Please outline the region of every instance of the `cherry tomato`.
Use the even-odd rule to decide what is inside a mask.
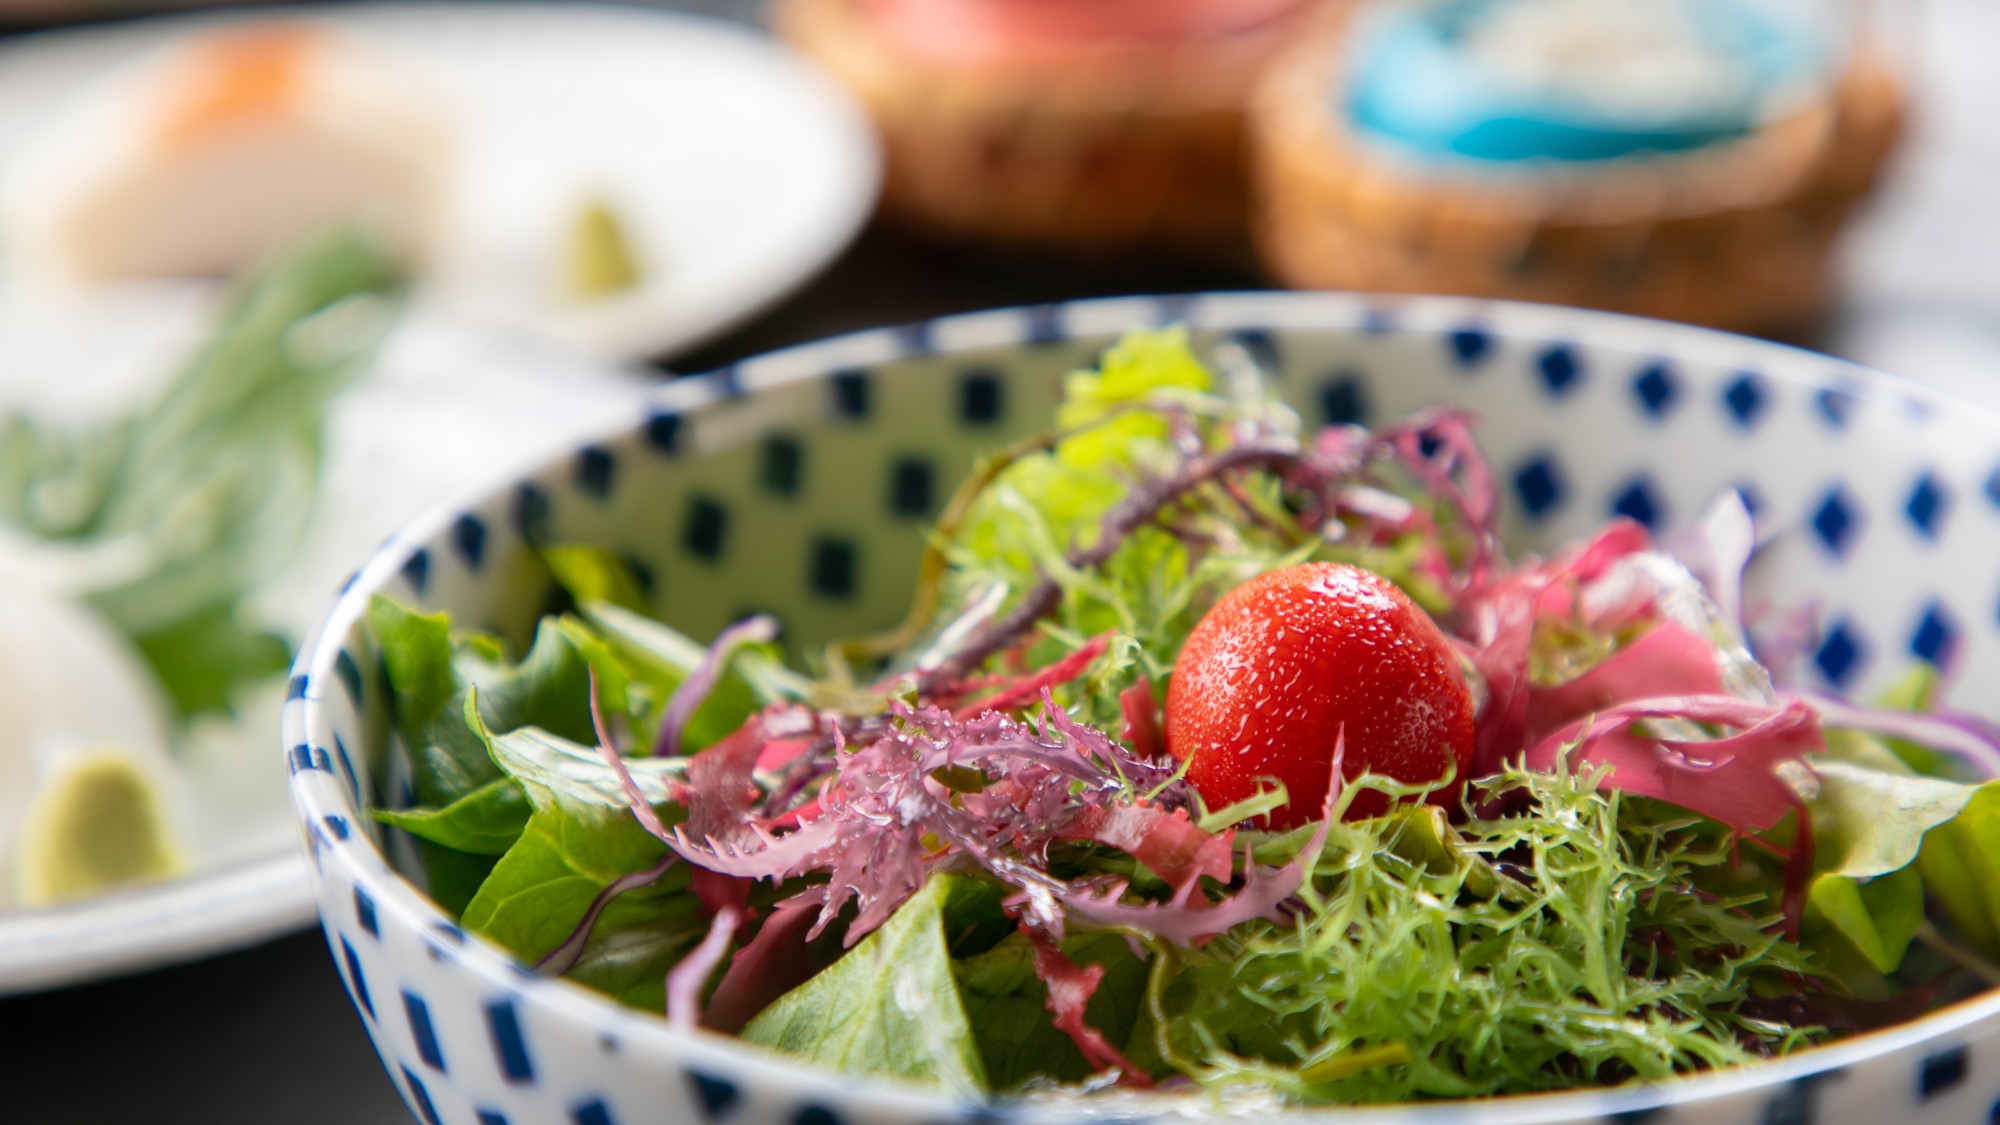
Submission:
[[[1189,761],[1186,777],[1212,810],[1255,795],[1264,777],[1286,784],[1289,803],[1269,814],[1262,827],[1284,830],[1318,818],[1328,793],[1336,738],[1345,736],[1343,776],[1353,778],[1368,770],[1410,784],[1437,782],[1452,772],[1454,781],[1431,793],[1434,804],[1456,801],[1473,752],[1474,705],[1457,658],[1438,626],[1393,583],[1366,570],[1340,564],[1308,563],[1265,573],[1228,592],[1196,625],[1178,656],[1166,701],[1166,742],[1171,755]],[[1345,814],[1349,820],[1382,814],[1388,804],[1383,793],[1358,793]]]

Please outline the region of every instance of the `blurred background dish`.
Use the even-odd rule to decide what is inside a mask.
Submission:
[[[6,182],[10,285],[35,286],[130,277],[218,273],[313,219],[362,205],[402,238],[421,265],[422,299],[499,330],[610,358],[663,358],[722,331],[812,276],[852,237],[872,206],[879,173],[874,145],[860,117],[829,83],[760,37],[713,20],[591,5],[438,5],[285,8],[281,23],[254,12],[148,21],[30,37],[0,51],[0,177]]]
[[[774,10],[777,28],[864,102],[882,138],[888,161],[883,213],[933,235],[1102,262],[1171,258],[1228,263],[1245,259],[1248,193],[1243,144],[1243,109],[1266,63],[1299,29],[1320,0],[782,0]]]
[[[326,223],[363,220],[403,264],[424,264],[440,255],[455,137],[452,116],[436,92],[392,54],[372,49],[324,25],[302,20],[255,20],[185,36],[119,73],[36,134],[20,154],[7,197],[14,272],[23,284],[100,284],[143,279],[226,277]]]
[[[1819,328],[1832,296],[1835,240],[1862,199],[1872,191],[1901,131],[1902,86],[1876,43],[1829,6],[1748,0],[1457,0],[1413,4],[1376,1],[1343,3],[1314,39],[1278,66],[1254,113],[1260,249],[1277,280],[1298,287],[1471,294],[1599,307],[1749,332],[1798,337]]]
[[[305,925],[311,914],[294,828],[284,815],[284,772],[265,746],[285,697],[284,663],[359,558],[414,512],[630,411],[649,381],[632,373],[501,337],[432,309],[398,321],[399,281],[387,255],[363,238],[325,234],[265,265],[226,302],[183,284],[0,296],[0,503],[0,677],[6,712],[0,742],[0,993],[39,989],[244,946]]]
[[[284,697],[283,663],[354,562],[412,512],[521,458],[552,449],[636,394],[644,379],[591,359],[648,357],[694,344],[799,285],[848,241],[871,206],[878,176],[872,141],[838,92],[760,37],[714,20],[587,6],[389,5],[180,18],[38,35],[0,50],[0,269],[0,565],[7,717],[0,753],[0,993],[41,989],[240,947],[304,925],[311,915],[278,771],[258,751]],[[332,218],[354,220],[349,234],[318,234]]]

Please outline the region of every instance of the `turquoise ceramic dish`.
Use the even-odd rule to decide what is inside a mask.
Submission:
[[[1359,20],[1347,50],[1351,61],[1344,90],[1337,93],[1355,130],[1420,158],[1504,162],[1531,161],[1596,162],[1647,152],[1684,152],[1744,137],[1767,117],[1780,94],[1827,78],[1826,49],[1818,27],[1765,6],[1709,0],[1672,0],[1667,6],[1681,8],[1711,67],[1728,78],[1727,84],[1703,83],[1698,102],[1677,106],[1670,102],[1641,108],[1618,104],[1606,90],[1588,98],[1577,75],[1553,72],[1530,76],[1499,68],[1468,45],[1474,25],[1501,7],[1527,8],[1534,0],[1449,0],[1444,3],[1375,5]],[[1617,72],[1617,60],[1576,59],[1577,68]]]

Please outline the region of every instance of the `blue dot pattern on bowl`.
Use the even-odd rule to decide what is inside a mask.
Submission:
[[[591,1125],[668,1121],[785,1125],[1070,1119],[1044,1102],[956,1107],[924,1092],[805,1070],[721,1037],[682,1032],[535,974],[452,925],[394,870],[417,870],[407,836],[384,832],[366,812],[383,794],[410,803],[402,755],[389,743],[378,659],[354,623],[369,591],[452,612],[459,623],[524,639],[551,590],[530,544],[576,540],[609,545],[640,565],[666,618],[702,636],[750,608],[776,611],[797,640],[883,625],[904,608],[926,518],[977,452],[1045,420],[1065,372],[1087,361],[1124,327],[1184,317],[1210,342],[1227,338],[1260,363],[1309,423],[1375,422],[1441,398],[1479,412],[1520,543],[1543,547],[1583,534],[1618,512],[1670,535],[1724,488],[1742,491],[1768,525],[1751,597],[1814,594],[1827,623],[1803,673],[1822,687],[1875,691],[1916,660],[1950,660],[1971,685],[2000,676],[2000,587],[1988,565],[2000,548],[2000,424],[1972,410],[1938,409],[1920,390],[1813,355],[1705,332],[1593,314],[1453,300],[1287,294],[1096,302],[985,314],[829,341],[663,387],[645,415],[514,486],[408,528],[355,578],[317,646],[299,658],[283,737],[330,948],[358,1012],[414,1114],[423,1122]],[[1774,1125],[1901,1120],[1909,1125],[1990,1120],[2000,1109],[2000,1002],[1982,999],[1902,1029],[1752,1069],[1661,1085],[1537,1098],[1538,1120]],[[1397,1121],[1480,1121],[1476,1106],[1434,1106]],[[1991,713],[1996,701],[1969,697],[1960,704]]]
[[[1633,388],[1644,414],[1654,421],[1663,420],[1675,404],[1680,393],[1678,381],[1674,376],[1670,365],[1663,361],[1648,363],[1633,380]]]

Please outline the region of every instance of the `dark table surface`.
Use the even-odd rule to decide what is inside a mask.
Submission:
[[[316,930],[191,965],[37,995],[0,1000],[0,1121],[12,1125],[91,1123],[361,1125],[410,1120],[373,1054]],[[1914,142],[1894,183],[1852,243],[1848,305],[1821,345],[1990,403],[2000,402],[2000,223],[1993,220],[1988,187],[2000,171],[2000,132],[1989,123],[1991,106],[2000,105],[2000,77],[1982,53],[2000,39],[2000,9],[1986,0],[1932,0],[1920,14],[1899,21],[1921,98]],[[1255,276],[1133,268],[1085,275],[1059,265],[981,260],[871,228],[816,281],[754,321],[673,365],[694,372],[768,349],[853,329],[977,308],[1114,293],[1256,287]],[[664,6],[756,19],[756,0],[667,0]]]

